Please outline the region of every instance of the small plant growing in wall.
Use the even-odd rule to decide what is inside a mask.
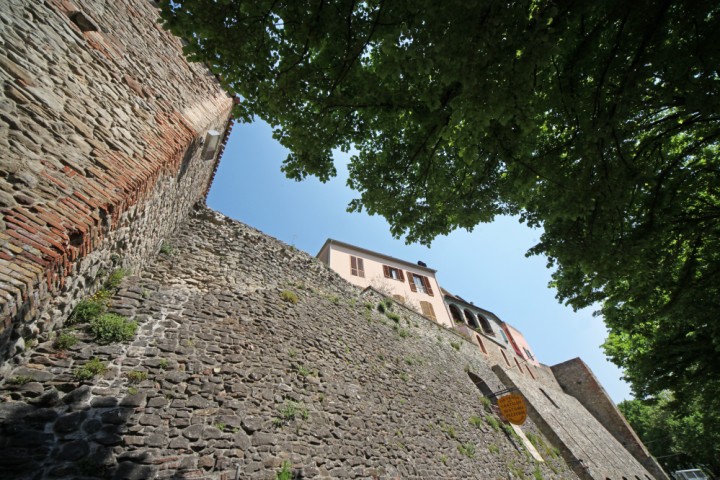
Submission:
[[[468,457],[469,458],[474,458],[476,453],[476,449],[474,444],[468,442],[466,443],[462,443],[457,445],[457,448],[460,453]]]
[[[171,256],[174,254],[174,249],[171,244],[167,242],[163,242],[161,245],[159,253],[166,255]]]
[[[136,384],[140,383],[148,378],[148,372],[138,370],[134,370],[127,373],[127,377],[130,384]]]
[[[490,444],[488,447],[489,452],[495,454],[499,454],[500,452],[500,448],[495,444]]]
[[[74,374],[76,379],[80,381],[86,381],[90,380],[99,375],[104,375],[107,371],[107,366],[102,361],[97,358],[92,358],[83,365],[75,370]]]
[[[315,372],[306,367],[302,365],[298,365],[296,368],[297,373],[301,376],[303,377],[314,376]]]
[[[461,347],[461,345],[459,342],[455,342],[451,341],[450,342],[451,347],[457,351],[459,351]]]
[[[278,480],[292,480],[293,476],[292,465],[289,461],[286,460],[282,463],[280,471],[277,472],[275,479]]]
[[[123,342],[131,340],[134,336],[138,326],[136,322],[126,320],[123,316],[111,313],[106,313],[91,321],[89,331],[94,334],[98,343],[105,344],[116,342]]]
[[[53,346],[56,350],[62,351],[72,347],[78,342],[77,336],[70,332],[61,332],[54,341]]]
[[[298,304],[298,297],[294,292],[287,290],[283,290],[280,294],[281,299],[286,302],[294,304]]]
[[[130,273],[126,270],[121,268],[122,269],[117,269],[110,273],[103,285],[103,289],[108,290],[113,290],[118,288],[123,278],[124,278]]]
[[[80,301],[75,308],[68,319],[68,324],[82,323],[89,322],[98,317],[106,310],[106,306],[104,302],[92,298]]]
[[[287,401],[279,412],[279,416],[273,420],[273,424],[277,427],[280,427],[294,420],[307,420],[309,417],[309,412],[303,404],[293,401]]]
[[[15,376],[8,380],[7,383],[11,385],[19,385],[17,386],[23,385],[32,381],[33,381],[33,378],[28,376],[20,375],[19,376]]]
[[[492,413],[492,404],[491,400],[487,397],[483,396],[479,396],[479,400],[486,412],[491,413]]]
[[[453,426],[448,424],[441,424],[440,429],[440,430],[444,433],[450,438],[454,439],[456,436],[456,432]]]
[[[484,423],[482,418],[478,416],[474,415],[473,415],[469,417],[469,423],[475,427],[480,428],[483,424]]]
[[[494,417],[486,414],[485,418],[485,422],[495,431],[499,431],[501,427],[500,426],[500,422]]]

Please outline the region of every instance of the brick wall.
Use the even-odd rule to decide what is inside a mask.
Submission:
[[[181,56],[181,44],[156,24],[157,12],[152,2],[124,0],[50,1],[12,0],[4,2],[0,18],[0,77],[3,87],[0,97],[0,225],[0,360],[22,352],[26,343],[47,332],[70,311],[78,297],[94,289],[101,272],[121,267],[138,270],[196,201],[204,197],[215,163],[199,161],[200,143],[208,129],[225,131],[232,102],[202,65],[188,65]]]

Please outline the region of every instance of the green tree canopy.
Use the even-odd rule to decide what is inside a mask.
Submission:
[[[653,456],[657,458],[667,472],[703,466],[714,472],[720,471],[720,453],[717,448],[720,443],[720,412],[706,410],[696,403],[689,404],[684,413],[680,413],[675,409],[673,395],[668,391],[662,391],[655,397],[642,400],[636,399],[623,401],[618,406],[621,411]]]
[[[277,140],[291,151],[282,170],[297,181],[311,174],[325,180],[335,174],[331,150],[356,148],[349,165],[349,185],[360,194],[348,208],[385,216],[394,235],[429,244],[435,236],[490,221],[498,214],[519,214],[523,222],[545,229],[539,243],[528,253],[547,256],[558,298],[577,309],[598,303],[611,331],[605,351],[625,371],[639,397],[672,388],[678,399],[703,398],[709,406],[720,393],[720,163],[718,157],[720,126],[720,33],[718,1],[612,0],[596,2],[465,0],[291,0],[161,0],[164,26],[186,40],[189,59],[206,62],[230,92],[240,97],[235,116],[249,121],[255,114],[274,126]]]

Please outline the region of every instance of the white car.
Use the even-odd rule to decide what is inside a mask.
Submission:
[[[689,469],[677,471],[673,473],[673,477],[677,480],[709,480],[709,478],[702,470],[696,469]]]

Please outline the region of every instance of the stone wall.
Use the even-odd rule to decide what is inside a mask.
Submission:
[[[530,381],[525,377],[519,376],[515,371],[494,367],[494,371],[507,385],[517,387],[524,397],[531,417],[542,431],[561,451],[568,464],[572,466],[580,478],[600,480],[608,479],[652,479],[651,475],[583,406],[575,397],[566,394],[560,389]]]
[[[586,364],[581,359],[577,358],[553,366],[552,370],[560,385],[565,392],[580,401],[587,410],[650,472],[658,479],[669,479],[663,469],[647,450],[616,406],[611,400],[598,380]]]
[[[0,15],[0,79],[3,85],[0,102],[0,237],[0,361],[23,351],[26,343],[41,339],[70,312],[78,298],[95,289],[97,273],[121,266],[137,272],[207,189],[215,162],[198,160],[206,130],[226,130],[232,102],[202,65],[190,65],[182,58],[180,42],[157,25],[157,9],[146,0],[47,0],[5,0]]]
[[[455,333],[393,303],[397,321],[377,310],[382,295],[357,290],[311,256],[200,206],[195,216],[171,238],[172,254],[163,253],[139,275],[125,279],[110,309],[140,323],[139,332],[129,344],[98,345],[82,324],[68,327],[58,333],[76,335],[80,342],[62,352],[49,341],[39,344],[24,364],[15,368],[0,391],[0,439],[0,469],[13,478],[70,478],[89,473],[106,478],[244,478],[273,479],[287,460],[298,478],[509,478],[577,478],[530,420],[522,429],[537,442],[545,462],[534,461],[518,436],[505,426],[491,406],[484,407],[470,373],[494,389],[503,386],[476,347]],[[109,368],[105,374],[83,383],[75,378],[76,369],[96,357]]]

